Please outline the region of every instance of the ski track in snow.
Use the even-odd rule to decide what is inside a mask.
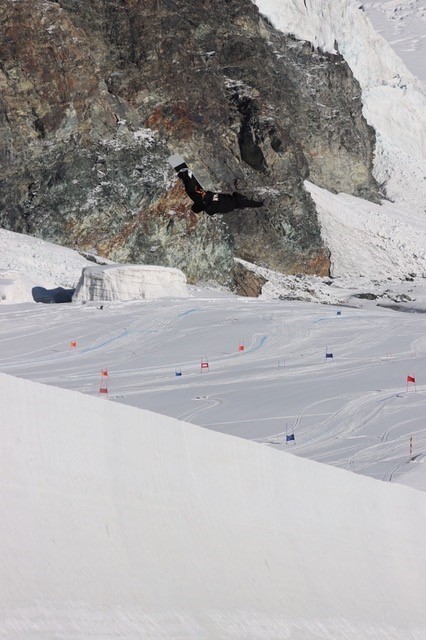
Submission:
[[[386,309],[344,309],[338,317],[335,308],[306,303],[250,300],[241,298],[208,299],[190,300],[155,301],[117,305],[105,303],[103,311],[92,305],[45,305],[0,308],[1,347],[0,371],[98,396],[101,369],[105,367],[109,370],[109,400],[150,409],[212,429],[251,439],[270,446],[378,478],[397,481],[415,468],[407,459],[409,434],[413,434],[418,466],[426,449],[426,425],[422,425],[426,407],[425,387],[422,383],[426,376],[424,319],[422,315],[397,313]],[[417,391],[405,392],[406,375],[416,373]],[[295,431],[296,444],[285,445],[286,424]],[[200,363],[203,356],[208,358],[209,370],[201,374]],[[325,352],[332,349],[333,361],[326,361]],[[70,349],[70,340],[77,340],[77,349]],[[176,369],[182,370],[182,377],[175,376]],[[240,343],[244,344],[244,352],[237,351]]]

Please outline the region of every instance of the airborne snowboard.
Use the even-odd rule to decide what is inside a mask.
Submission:
[[[180,154],[174,154],[170,156],[169,155],[168,160],[169,164],[173,167],[177,174],[185,172],[194,178],[197,183],[200,190],[205,190],[201,184],[198,179],[194,174],[189,168],[184,159]]]

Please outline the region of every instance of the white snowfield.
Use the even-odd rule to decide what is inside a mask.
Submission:
[[[376,301],[352,299],[366,308],[336,307],[305,302],[239,298],[228,294],[190,288],[191,297],[122,303],[99,303],[50,305],[16,305],[0,307],[0,371],[13,375],[98,396],[102,368],[109,370],[109,401],[147,409],[211,429],[258,441],[259,446],[269,446],[382,480],[409,483],[416,473],[416,486],[426,491],[426,369],[425,304],[417,301],[395,303],[384,294],[380,303],[420,313],[404,313],[376,306]],[[286,429],[294,432],[296,444],[286,445]],[[410,281],[402,289],[414,298]],[[409,461],[409,440],[413,435],[413,456]],[[415,378],[416,384],[406,385],[407,374]],[[200,369],[203,357],[209,365],[208,371]],[[333,354],[333,360],[325,360],[327,349]]]
[[[424,541],[426,526],[426,494],[411,489],[382,483],[146,411],[0,374],[0,401],[3,414],[0,495],[3,516],[0,520],[0,637],[9,640],[63,639],[84,640],[236,639],[291,640],[423,640],[426,636],[426,551]]]
[[[84,268],[73,297],[73,301],[115,301],[150,300],[169,296],[176,297],[188,297],[188,291],[186,285],[186,278],[183,272],[179,269],[147,265],[114,265],[92,266]]]

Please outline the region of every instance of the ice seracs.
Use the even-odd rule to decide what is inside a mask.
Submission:
[[[188,291],[186,285],[186,277],[180,269],[148,265],[98,265],[84,268],[73,297],[73,302],[86,301],[117,301],[148,300],[167,297],[188,297]]]
[[[398,204],[385,201],[380,205],[343,193],[333,194],[307,181],[304,184],[315,200],[323,238],[331,253],[331,264],[330,275],[337,277],[358,276],[380,280],[391,279],[395,281],[411,273],[422,274],[426,272],[426,220],[420,214],[407,216]]]
[[[407,68],[388,43],[374,29],[365,13],[351,0],[288,0],[281,2],[274,0],[254,0],[260,11],[268,17],[279,30],[310,42],[316,47],[328,52],[341,54],[351,69],[361,88],[364,115],[367,121],[376,131],[376,153],[373,173],[379,184],[385,183],[386,195],[390,198],[409,205],[409,211],[422,211],[425,198],[424,171],[424,160],[426,99],[423,85]]]

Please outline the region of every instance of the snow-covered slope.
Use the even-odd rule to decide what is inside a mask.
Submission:
[[[424,0],[363,0],[362,5],[377,32],[381,34],[391,45],[407,66],[421,81],[426,82],[426,4]]]
[[[74,289],[80,277],[82,269],[86,266],[93,264],[80,255],[77,251],[47,242],[37,238],[0,229],[0,303],[9,304],[24,302],[30,302],[49,299],[53,300],[55,296],[61,296],[64,289]],[[71,292],[67,298],[71,299]],[[62,292],[57,290],[62,287]]]
[[[0,402],[6,419],[3,424],[0,493],[3,516],[0,520],[0,636],[8,640],[46,638],[152,640],[162,638],[221,639],[386,640],[421,640],[426,635],[426,560],[424,533],[426,526],[426,494],[405,487],[388,485],[145,411],[14,378],[0,374]]]
[[[34,237],[12,232],[4,229],[0,229],[0,270],[16,271],[24,275],[32,282],[45,287],[61,286],[66,287],[75,287],[80,277],[83,267],[93,264],[84,258],[76,251]]]
[[[387,195],[392,199],[408,205],[411,211],[423,211],[426,199],[424,172],[426,117],[426,103],[423,85],[410,73],[391,47],[373,28],[366,14],[360,9],[360,5],[352,0],[254,0],[258,7],[282,31],[311,42],[317,47],[330,52],[336,52],[336,45],[361,85],[364,116],[376,131],[377,142],[375,162],[375,176],[379,183],[385,183]]]
[[[312,184],[307,181],[306,185],[316,203],[323,239],[331,254],[331,275],[336,277],[343,276],[360,276],[379,280],[396,279],[413,274],[426,276],[426,216],[413,213],[408,217],[397,204],[384,201],[381,206],[346,194],[333,194]]]

